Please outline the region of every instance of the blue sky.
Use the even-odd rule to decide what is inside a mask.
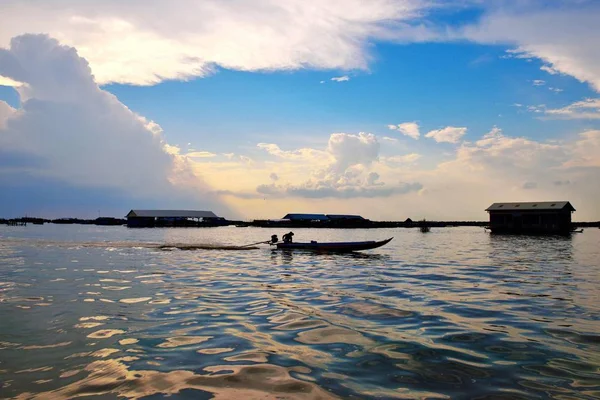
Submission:
[[[211,208],[232,218],[277,217],[288,212],[352,212],[374,218],[485,219],[485,207],[494,201],[573,200],[579,219],[600,219],[600,210],[593,198],[600,193],[600,99],[600,53],[598,49],[600,6],[594,2],[497,2],[492,5],[466,1],[448,2],[338,0],[327,4],[289,0],[276,4],[238,0],[226,4],[205,0],[185,0],[181,4],[105,1],[82,4],[71,0],[57,0],[54,7],[39,7],[39,3],[4,2],[0,7],[6,23],[0,27],[0,155],[0,182],[18,193],[0,200],[0,216],[32,215],[59,216],[69,211],[58,195],[44,195],[51,188],[64,188],[78,216],[95,216],[105,193],[106,214],[120,215],[139,206]]]

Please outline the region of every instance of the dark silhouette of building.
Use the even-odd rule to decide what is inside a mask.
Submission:
[[[294,213],[290,213],[285,215],[282,219],[285,220],[306,222],[317,221],[327,221],[330,219],[324,214],[306,214]]]
[[[364,220],[366,219],[359,215],[344,215],[330,214],[326,214],[327,218],[332,221],[366,221]]]
[[[543,234],[564,234],[569,233],[572,229],[571,216],[575,209],[568,201],[554,201],[552,202],[524,202],[502,203],[494,203],[485,210],[489,212],[490,218],[489,228],[494,233],[520,233]]]
[[[215,226],[226,225],[227,221],[223,218],[219,217],[211,211],[174,210],[131,210],[127,215],[127,227],[181,227],[204,226]]]

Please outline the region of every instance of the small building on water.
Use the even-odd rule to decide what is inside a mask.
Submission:
[[[177,210],[132,210],[127,215],[127,227],[182,227],[205,226],[215,226],[226,225],[227,221],[223,218],[218,216],[211,211]]]
[[[330,219],[324,214],[310,214],[294,213],[290,213],[285,215],[282,219],[291,221],[296,222],[310,222],[323,221],[327,221]]]
[[[494,203],[486,209],[490,216],[489,228],[494,233],[521,233],[544,234],[564,234],[569,233],[572,229],[572,212],[576,211],[569,201],[553,201],[551,202],[526,202]]]

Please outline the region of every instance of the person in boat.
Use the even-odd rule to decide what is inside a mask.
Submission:
[[[292,238],[294,234],[293,232],[289,232],[289,233],[283,235],[282,238],[283,242],[286,243],[292,243]]]

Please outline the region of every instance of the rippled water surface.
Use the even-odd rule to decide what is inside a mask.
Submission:
[[[569,237],[492,236],[479,228],[439,228],[425,234],[411,229],[369,230],[295,230],[295,240],[380,240],[394,235],[395,239],[385,247],[360,254],[335,255],[273,251],[266,248],[243,251],[157,249],[157,245],[171,243],[240,245],[268,239],[275,230],[229,227],[206,229],[131,229],[115,227],[35,225],[24,227],[0,227],[0,398],[70,399],[85,395],[94,398],[188,398],[192,399],[311,398],[600,398],[600,229],[589,229]]]

